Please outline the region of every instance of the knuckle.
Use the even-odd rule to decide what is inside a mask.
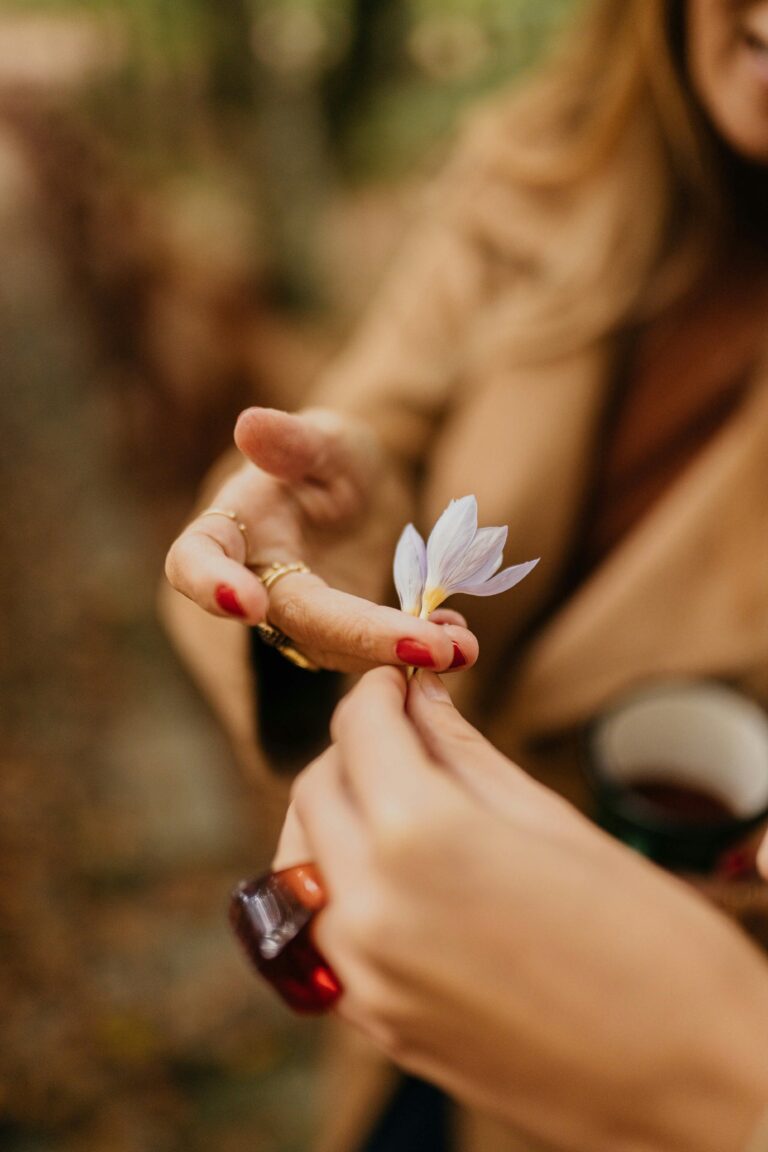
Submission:
[[[355,655],[366,661],[376,663],[380,649],[379,638],[374,627],[369,620],[362,618],[352,618],[345,624],[344,635],[344,646]]]
[[[384,864],[399,863],[412,855],[422,839],[423,829],[418,819],[411,813],[399,807],[393,807],[382,812],[378,819],[374,849],[377,859]]]
[[[283,593],[274,605],[274,617],[279,627],[291,636],[304,636],[310,631],[309,624],[309,616],[305,599],[296,593]]]

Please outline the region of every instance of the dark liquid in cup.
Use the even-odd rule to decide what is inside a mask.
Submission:
[[[733,820],[737,817],[727,801],[707,790],[685,783],[676,783],[665,773],[650,769],[635,777],[629,784],[630,790],[658,810],[660,815],[685,823],[698,824],[721,823]]]

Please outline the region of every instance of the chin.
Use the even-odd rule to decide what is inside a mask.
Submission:
[[[717,133],[732,151],[749,163],[768,168],[768,116],[747,116],[736,114],[732,111],[714,118]]]
[[[727,136],[727,142],[736,154],[749,163],[762,168],[768,169],[768,138],[764,135],[734,134]]]

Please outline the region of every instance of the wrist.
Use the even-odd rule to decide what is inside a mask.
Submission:
[[[738,1013],[732,1013],[728,996],[719,997],[710,1007],[711,1015],[717,1018],[709,1040],[705,1037],[703,1020],[699,1038],[691,1037],[688,1060],[677,1059],[675,1070],[670,1069],[667,1081],[669,1092],[666,1103],[659,1111],[665,1135],[657,1146],[681,1152],[753,1152],[751,1143],[768,1114],[768,1028],[756,1026],[757,1021],[768,1022],[768,999],[762,987],[759,996],[741,998],[742,1002],[751,1001],[748,1023],[744,1013],[739,1024]]]
[[[674,1134],[674,1141],[660,1143],[658,1148],[665,1147],[681,1152],[754,1152],[768,1152],[768,1143],[753,1145],[759,1130],[762,1126],[768,1107],[768,1080],[764,1075],[761,1082],[751,1072],[738,1080],[730,1071],[724,1068],[722,1076],[717,1083],[710,1078],[685,1094],[685,1100],[677,1103],[674,1116],[669,1116],[668,1131]]]
[[[744,1152],[768,1152],[768,1102],[765,1108],[751,1134]]]

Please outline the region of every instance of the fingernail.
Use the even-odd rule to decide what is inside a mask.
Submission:
[[[466,665],[467,660],[458,644],[453,642],[454,655],[450,667],[452,669],[458,668]]]
[[[431,668],[435,666],[435,662],[428,647],[420,642],[410,639],[402,639],[397,643],[395,651],[398,659],[407,664],[421,668]]]
[[[754,854],[742,848],[737,848],[724,853],[720,858],[717,865],[717,873],[721,878],[735,880],[750,874],[754,871],[755,863]]]
[[[240,618],[244,618],[246,614],[234,590],[230,585],[222,584],[215,589],[215,600],[219,607],[230,615]]]
[[[433,701],[444,703],[452,703],[450,695],[440,678],[435,673],[423,673],[416,681],[420,686],[426,696]]]

